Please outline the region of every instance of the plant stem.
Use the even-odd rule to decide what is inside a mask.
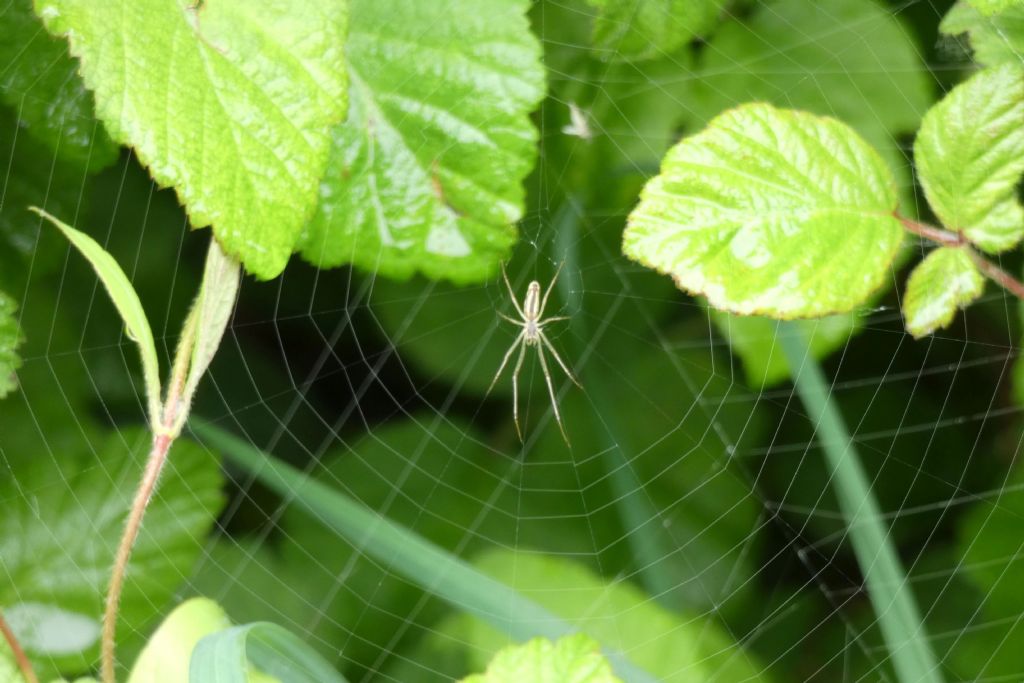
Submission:
[[[841,414],[832,397],[821,368],[812,355],[801,330],[796,324],[781,322],[778,329],[778,338],[788,362],[793,382],[831,467],[836,493],[871,602],[899,680],[905,683],[942,683],[941,671],[929,644],[909,582],[904,572],[868,480]]]
[[[117,620],[124,579],[134,545],[137,539],[145,512],[165,462],[172,440],[168,434],[160,434],[155,436],[142,479],[136,492],[117,551],[106,598],[102,630],[101,653],[101,670],[104,683],[115,683],[115,641]]]
[[[1018,298],[1024,300],[1024,284],[986,258],[974,248],[963,233],[949,231],[903,217],[897,216],[904,228],[912,233],[943,246],[965,249],[976,267],[987,277]]]
[[[35,673],[32,665],[26,654],[20,645],[15,635],[0,612],[0,632],[10,649],[18,667],[27,683],[38,683],[38,679]]]

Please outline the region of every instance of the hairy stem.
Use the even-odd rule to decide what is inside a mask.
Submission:
[[[830,466],[832,481],[859,566],[863,574],[868,594],[899,680],[904,683],[941,683],[943,679],[940,667],[931,648],[908,578],[904,571],[868,479],[841,413],[836,405],[822,371],[812,354],[800,328],[792,323],[779,323],[778,337],[790,369],[790,374]]]
[[[897,216],[904,228],[914,234],[943,246],[960,248],[966,250],[971,259],[979,270],[984,275],[1015,296],[1024,300],[1024,283],[1014,277],[986,258],[973,247],[968,239],[962,233],[949,231],[903,217]]]
[[[20,645],[15,635],[0,612],[0,632],[10,649],[18,667],[27,683],[38,683],[38,679],[35,673],[32,665],[25,652]]]

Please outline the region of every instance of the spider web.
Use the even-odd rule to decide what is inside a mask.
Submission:
[[[319,272],[296,261],[273,283],[245,282],[234,320],[193,411],[471,562],[486,553],[516,585],[538,556],[585,569],[608,589],[631,585],[643,591],[639,604],[663,607],[682,642],[718,656],[707,680],[735,680],[722,663],[740,659],[776,680],[896,681],[806,411],[787,382],[765,387],[751,381],[705,307],[619,255],[618,239],[636,191],[667,144],[700,125],[683,115],[669,126],[642,108],[652,93],[689,113],[686,91],[692,67],[674,51],[658,59],[668,76],[599,64],[583,75],[553,60],[537,169],[528,180],[528,210],[508,273],[518,298],[534,278],[545,286],[561,262],[565,265],[546,314],[571,317],[545,329],[562,358],[581,376],[577,390],[548,358],[571,447],[561,441],[535,354],[530,350],[519,378],[523,443],[513,429],[509,370],[488,396],[486,389],[515,333],[495,312],[515,313],[501,280],[463,288],[419,279],[398,283],[348,268]],[[1021,447],[1020,408],[1012,394],[1010,370],[1018,355],[1016,303],[995,287],[948,329],[920,342],[903,333],[898,301],[905,275],[893,270],[893,290],[860,315],[861,329],[823,363],[881,505],[947,680],[1020,680],[1024,659],[1012,649],[1024,607],[1013,588],[1021,545],[1012,532],[1024,512],[1014,464]],[[358,544],[344,540],[298,509],[294,497],[271,494],[250,474],[226,465],[227,502],[195,565],[181,577],[177,599],[200,593],[222,603],[237,622],[263,619],[283,624],[315,645],[354,681],[449,680],[481,657],[482,644],[447,605]],[[37,456],[59,463],[69,433],[133,427],[141,414],[135,351],[87,268],[70,255],[25,286],[16,296],[25,330],[23,391],[5,401],[25,411],[45,448]],[[111,249],[137,285],[166,355],[171,353],[199,275],[206,232],[190,233],[171,193],[155,190],[133,156],[125,154],[93,182],[73,177],[69,215]],[[945,86],[958,82],[963,64],[950,59],[948,44],[931,45],[946,4],[910,2],[890,5],[925,46],[918,56]],[[564,24],[566,7],[553,2],[533,16],[546,45],[589,50],[586,31]],[[821,39],[796,27],[777,53]],[[755,63],[736,61],[728,70],[767,79]],[[574,99],[582,92],[603,103],[604,119]],[[47,192],[66,192],[68,183],[51,175]],[[620,164],[601,172],[592,167],[609,157]],[[671,680],[687,680],[696,670],[679,670]],[[791,75],[815,79],[796,64]],[[21,144],[17,126],[3,133]],[[736,7],[737,21],[755,10]]]

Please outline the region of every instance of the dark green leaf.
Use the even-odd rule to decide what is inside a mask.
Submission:
[[[1024,55],[1024,6],[1015,5],[998,14],[991,16],[985,16],[974,7],[961,0],[949,12],[940,25],[940,30],[948,35],[968,34],[975,60],[985,65],[994,66],[1006,63],[1014,64],[1019,66]]]
[[[598,8],[598,14],[594,22],[593,41],[603,58],[610,60],[638,60],[664,56],[705,33],[715,26],[726,0],[588,0],[590,4]]]
[[[15,314],[16,308],[12,299],[0,291],[0,400],[17,387],[16,370],[21,366],[21,360],[18,354],[17,349],[22,340],[21,332]]]

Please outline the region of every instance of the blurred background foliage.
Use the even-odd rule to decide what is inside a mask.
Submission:
[[[625,216],[669,145],[727,107],[753,98],[838,116],[860,130],[903,175],[906,211],[917,212],[907,152],[922,111],[972,67],[965,45],[937,31],[950,2],[843,0],[726,3],[700,35],[672,36],[643,62],[617,59],[636,48],[635,37],[614,37],[600,6],[543,0],[531,7],[531,25],[544,44],[549,93],[535,119],[542,135],[539,159],[527,183],[527,211],[508,271],[518,293],[534,277],[546,283],[561,260],[568,261],[554,306],[573,320],[553,332],[553,342],[579,371],[586,391],[566,389],[560,403],[574,447],[566,450],[551,416],[538,368],[528,359],[522,379],[525,446],[515,438],[508,381],[484,395],[513,334],[494,314],[510,307],[501,281],[464,287],[418,278],[399,282],[348,267],[321,272],[295,259],[281,278],[267,283],[246,279],[232,325],[194,410],[489,572],[556,601],[587,587],[621,602],[566,604],[555,610],[570,618],[611,619],[659,605],[657,615],[637,612],[634,639],[668,628],[701,651],[702,673],[686,680],[737,680],[762,667],[771,681],[894,680],[811,428],[793,397],[770,322],[715,315],[662,278],[625,261],[618,252]],[[16,390],[0,404],[0,564],[11,582],[14,547],[31,539],[27,515],[57,515],[110,551],[84,489],[131,482],[119,463],[138,456],[141,387],[132,346],[90,269],[25,207],[40,205],[104,243],[135,283],[167,358],[201,272],[206,235],[192,232],[172,192],[157,189],[129,151],[115,149],[95,119],[63,45],[47,37],[22,0],[0,11],[0,31],[20,40],[0,43],[0,287],[16,310],[23,342]],[[903,332],[895,287],[860,315],[803,323],[835,384],[835,395],[856,438],[949,679],[1016,679],[1024,675],[1021,572],[1020,387],[1010,382],[1021,326],[1016,303],[993,291],[941,334],[916,343]],[[230,467],[208,492],[183,455],[171,458],[187,485],[174,500],[172,523],[201,510],[178,557],[149,578],[165,588],[125,596],[132,629],[141,635],[181,597],[199,593],[220,601],[236,622],[271,619],[305,636],[354,680],[440,680],[481,668],[495,635],[410,583]],[[88,566],[74,548],[58,543],[50,559],[34,559],[37,574],[50,564]],[[94,602],[105,580],[101,573],[68,579]],[[565,134],[572,106],[585,114],[591,139]],[[651,670],[671,678],[683,667],[655,652]],[[673,581],[666,591],[650,585],[647,557]],[[27,587],[0,587],[0,605],[8,610]],[[86,664],[39,656],[67,675]],[[75,478],[81,468],[105,475],[92,484]]]

